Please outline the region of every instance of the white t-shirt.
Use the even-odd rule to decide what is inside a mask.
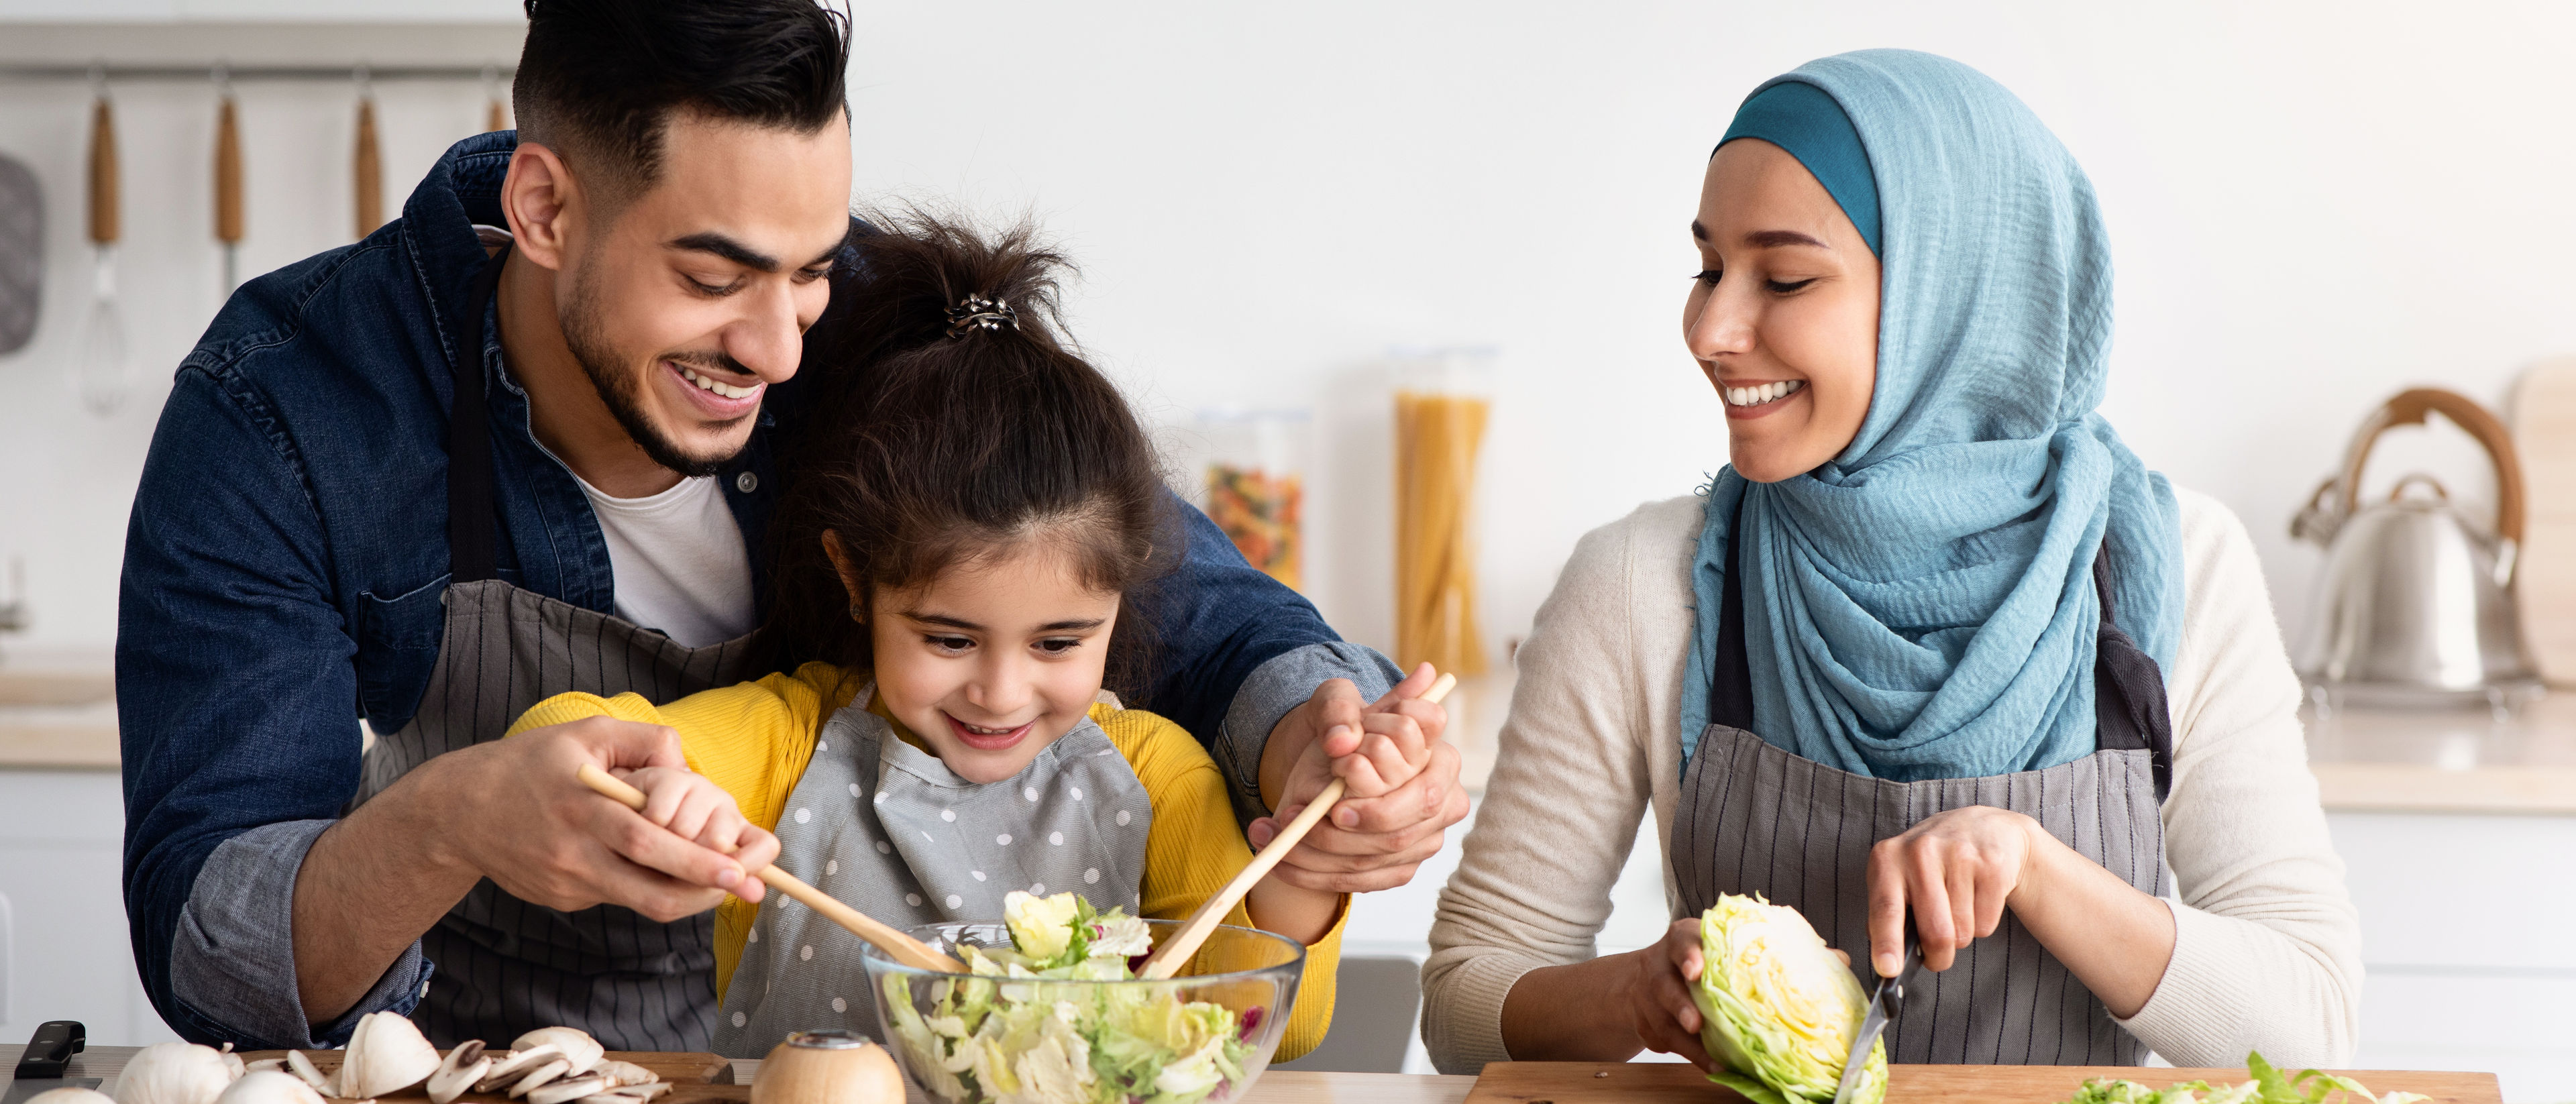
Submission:
[[[755,627],[751,571],[745,543],[715,476],[686,478],[663,492],[640,498],[614,498],[576,477],[601,526],[612,563],[615,615],[641,626],[659,630],[684,647],[701,647],[744,636]]]

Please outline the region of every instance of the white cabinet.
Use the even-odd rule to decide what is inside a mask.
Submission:
[[[2576,849],[2576,817],[2339,813],[2328,816],[2362,923],[2366,969],[2357,1067],[2496,1071],[2508,1103],[2576,1100],[2576,940],[2567,939],[2576,910],[2576,880],[2565,875]]]
[[[148,1004],[136,976],[121,893],[122,804],[119,776],[113,772],[0,770],[0,897],[7,897],[5,945],[0,947],[0,979],[5,979],[5,997],[0,997],[0,1041],[24,1041],[39,1023],[56,1018],[83,1021],[93,1044],[138,1045],[177,1038]]]

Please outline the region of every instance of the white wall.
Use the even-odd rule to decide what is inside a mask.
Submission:
[[[1219,402],[1313,405],[1333,457],[1318,480],[1314,590],[1338,626],[1378,644],[1390,637],[1383,392],[1370,362],[1391,343],[1470,342],[1503,349],[1485,574],[1493,635],[1521,632],[1576,536],[1642,500],[1686,492],[1724,459],[1721,418],[1677,341],[1677,311],[1694,258],[1682,232],[1708,148],[1744,92],[1764,77],[1821,54],[1881,44],[1933,49],[1984,68],[2025,97],[2092,171],[2115,239],[2120,317],[2109,415],[2151,464],[2230,503],[2254,531],[2285,615],[2303,609],[2314,554],[2288,544],[2284,524],[2371,403],[2410,382],[2437,381],[2497,404],[2520,365],[2576,346],[2575,216],[2561,194],[2576,167],[2563,118],[2576,93],[2576,11],[2555,5],[1872,3],[1062,5],[996,0],[979,6],[864,4],[853,76],[859,196],[953,197],[990,212],[1034,209],[1087,265],[1074,305],[1078,333],[1160,419]],[[85,91],[0,85],[0,148],[37,166],[55,203],[52,298],[35,348],[0,361],[0,468],[0,554],[29,557],[41,642],[96,645],[111,636],[116,550],[152,404],[101,423],[80,412],[67,375],[86,267],[76,214]],[[129,180],[133,346],[157,389],[215,302],[204,190],[209,109],[202,88],[123,89]],[[248,264],[276,265],[345,235],[346,90],[246,88],[254,206]],[[390,204],[481,108],[475,90],[384,87]],[[2427,462],[2462,467],[2464,448],[2425,448]]]

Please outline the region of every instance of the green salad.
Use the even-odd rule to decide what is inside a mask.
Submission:
[[[2105,1078],[2090,1079],[2064,1104],[2326,1104],[2338,1094],[2346,1104],[2411,1104],[2432,1099],[2421,1094],[2397,1091],[2377,1096],[2352,1079],[2311,1069],[2287,1077],[2257,1053],[2248,1053],[2247,1064],[2251,1080],[2238,1084],[2214,1086],[2205,1081],[2193,1081],[2158,1090],[2136,1081]]]
[[[1260,1024],[1263,1008],[1249,1008],[1240,1019],[1222,1004],[1181,999],[1181,983],[1146,985],[1047,984],[1132,980],[1131,959],[1151,951],[1147,923],[1116,909],[1102,915],[1075,892],[1042,897],[1015,891],[1004,899],[1012,948],[956,948],[978,979],[944,979],[930,983],[933,1007],[925,1015],[912,998],[909,975],[891,974],[882,978],[892,1029],[923,1086],[948,1101],[999,1104],[1194,1104],[1223,1095],[1245,1076],[1244,1063],[1252,1047],[1242,1037]]]

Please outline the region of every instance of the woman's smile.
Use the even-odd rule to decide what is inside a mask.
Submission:
[[[1728,419],[1738,421],[1761,418],[1785,408],[1795,398],[1806,393],[1806,381],[1793,379],[1764,382],[1740,382],[1732,384],[1720,383],[1719,389]]]
[[[1007,728],[999,728],[971,725],[943,711],[942,716],[947,722],[952,732],[962,743],[982,751],[1000,751],[1009,749],[1026,737],[1033,728],[1034,720]]]

